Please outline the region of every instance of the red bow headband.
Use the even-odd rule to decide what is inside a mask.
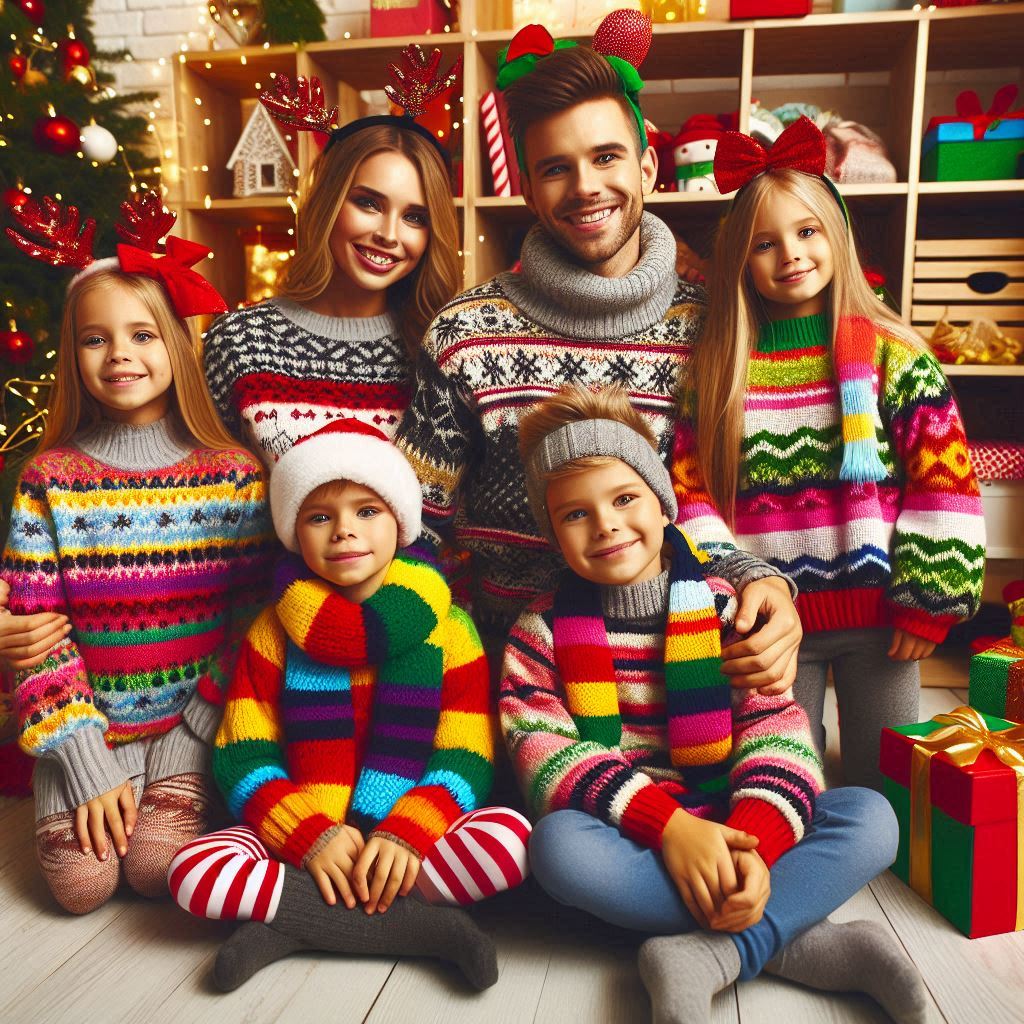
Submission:
[[[128,244],[118,244],[116,262],[122,272],[140,274],[156,280],[163,286],[178,318],[225,312],[228,306],[215,288],[191,267],[212,252],[208,247],[167,234],[176,221],[176,215],[164,209],[156,194],[148,191],[135,203],[125,201],[121,206],[124,223],[116,224],[116,231]],[[114,259],[96,260],[91,251],[96,226],[93,218],[87,218],[82,224],[78,209],[73,206],[63,207],[47,195],[40,204],[32,201],[10,211],[24,231],[36,236],[38,241],[7,227],[6,232],[16,246],[30,257],[55,266],[71,266],[81,271],[72,281],[72,286],[93,271],[114,266]]]
[[[794,169],[823,179],[826,163],[826,146],[824,136],[814,123],[805,116],[801,116],[781,133],[770,149],[766,150],[759,142],[747,135],[734,131],[726,132],[719,139],[714,160],[714,176],[719,191],[724,195],[742,188],[759,175],[786,168]]]

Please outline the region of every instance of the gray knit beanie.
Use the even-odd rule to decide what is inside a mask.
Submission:
[[[665,515],[674,523],[678,508],[669,473],[658,454],[642,435],[619,421],[604,419],[590,419],[569,423],[546,435],[526,460],[525,471],[528,500],[541,534],[554,543],[555,538],[546,507],[547,474],[576,459],[597,456],[616,458],[630,466],[648,485],[660,501]]]

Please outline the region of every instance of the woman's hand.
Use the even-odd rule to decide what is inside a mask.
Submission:
[[[406,896],[412,890],[420,869],[420,858],[398,843],[379,836],[373,836],[368,841],[355,867],[352,877],[354,889],[367,914],[372,914],[376,911],[385,912],[393,902],[396,896]]]
[[[128,842],[137,821],[137,810],[133,789],[130,780],[76,808],[74,816],[74,830],[84,855],[94,851],[98,860],[105,861],[109,855],[104,826],[109,830],[116,851],[122,858],[127,852]]]
[[[666,868],[675,883],[688,910],[702,927],[708,928],[712,919],[719,913],[726,899],[739,889],[732,854],[734,850],[751,850],[759,843],[756,837],[724,825],[698,818],[681,809],[671,815],[662,837],[662,857]]]
[[[340,829],[317,854],[307,860],[305,867],[316,883],[326,903],[331,906],[336,905],[338,894],[348,909],[354,909],[356,900],[352,892],[351,880],[355,863],[364,846],[363,836],[354,826],[342,825]]]
[[[765,695],[779,694],[791,687],[796,677],[798,648],[802,638],[802,627],[786,581],[779,577],[768,577],[746,584],[739,596],[739,605],[734,625],[735,631],[745,635],[743,639],[724,647],[722,672],[730,676],[733,687],[754,688]],[[760,628],[752,632],[761,621]]]
[[[51,649],[72,630],[67,615],[53,612],[46,612],[29,615],[13,615],[8,608],[10,589],[6,582],[0,580],[0,658],[13,670],[21,670],[35,667],[43,662]]]

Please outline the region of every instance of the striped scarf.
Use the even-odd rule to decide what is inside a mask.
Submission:
[[[840,480],[862,483],[880,481],[886,478],[887,471],[879,456],[874,414],[878,404],[878,376],[875,366],[877,332],[873,323],[864,317],[843,316],[839,320],[834,339],[834,360],[840,394],[842,417],[843,457],[840,472]]]
[[[355,735],[350,670],[376,667],[372,723],[365,756],[349,810],[349,819],[364,831],[377,823],[396,801],[423,777],[432,750],[440,712],[444,654],[434,632],[450,613],[451,593],[438,572],[426,563],[403,554],[395,557],[378,591],[361,604],[351,602],[307,569],[300,556],[288,555],[281,560],[275,578],[276,612],[289,640],[281,702],[284,733],[288,745],[312,740],[343,745]]]
[[[720,620],[701,566],[709,560],[677,526],[667,526],[665,536],[672,549],[664,657],[669,740],[672,764],[677,767],[716,765],[730,756],[732,748],[731,687],[721,671]],[[609,644],[599,586],[574,574],[567,573],[554,599],[552,632],[555,660],[566,691],[566,701],[581,738],[613,749],[621,743],[622,723],[618,702],[612,651]]]

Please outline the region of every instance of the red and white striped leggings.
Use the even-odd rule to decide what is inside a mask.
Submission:
[[[215,919],[272,921],[279,906],[284,875],[284,864],[272,858],[254,832],[246,826],[236,826],[199,837],[181,848],[171,862],[167,876],[171,894],[182,908],[197,916]],[[456,820],[423,859],[416,885],[429,901],[465,906],[519,885],[528,874],[527,845],[532,826],[521,814],[509,808],[495,807],[474,810]]]

